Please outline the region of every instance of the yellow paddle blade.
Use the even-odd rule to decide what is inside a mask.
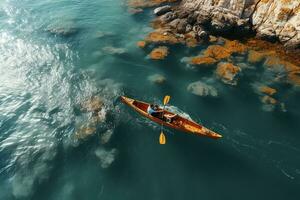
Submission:
[[[170,97],[171,96],[167,95],[164,97],[163,104],[165,105],[170,101]]]
[[[166,138],[163,132],[162,131],[159,137],[159,142],[161,145],[166,144]]]

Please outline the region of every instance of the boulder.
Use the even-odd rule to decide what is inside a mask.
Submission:
[[[170,5],[167,5],[159,7],[155,9],[154,10],[154,14],[158,16],[160,16],[172,10],[171,9],[172,7]]]
[[[178,33],[185,33],[186,31],[186,27],[188,24],[186,20],[184,19],[182,19],[182,21],[181,19],[177,25],[177,28],[176,29]]]

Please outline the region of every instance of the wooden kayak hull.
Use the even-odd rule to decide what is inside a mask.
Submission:
[[[162,120],[147,113],[147,109],[150,104],[145,102],[140,101],[123,96],[120,96],[122,102],[123,102],[145,117],[146,117],[155,122],[161,125],[162,125],[182,131],[202,136],[210,137],[211,138],[218,139],[222,137],[221,135],[215,132],[210,130],[199,124],[191,120],[189,120],[178,115],[175,117],[172,123],[167,122]],[[169,111],[165,110],[164,110],[165,115],[166,114],[175,114]]]

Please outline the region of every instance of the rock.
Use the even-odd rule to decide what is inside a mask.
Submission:
[[[214,36],[210,35],[209,38],[209,42],[213,43],[218,41],[218,38]]]
[[[199,12],[193,12],[189,14],[187,18],[187,22],[192,25],[196,23],[197,22],[197,18],[199,14]]]
[[[92,96],[91,98],[82,103],[81,102],[81,106],[82,110],[89,112],[99,112],[101,109],[104,103],[103,102],[101,98],[97,96]]]
[[[277,53],[273,51],[263,51],[265,52],[260,51],[250,50],[248,53],[248,62],[252,63],[256,63],[261,62],[268,56],[270,55],[274,55]]]
[[[198,45],[198,41],[193,37],[187,37],[185,40],[186,46],[189,47],[196,47]]]
[[[261,92],[270,96],[275,95],[273,94],[277,93],[277,90],[268,86],[260,86],[259,88],[260,92]]]
[[[137,14],[143,12],[143,9],[139,8],[128,8],[128,12],[132,14]]]
[[[232,40],[225,40],[224,48],[226,48],[229,52],[233,53],[237,53],[241,54],[247,51],[247,47],[243,44],[236,40],[230,41]]]
[[[169,51],[168,52],[168,47],[164,46],[160,46],[156,48],[151,51],[150,55],[149,55],[151,59],[157,60],[161,60],[165,58],[168,55]]]
[[[211,16],[209,12],[205,10],[201,10],[203,11],[199,12],[199,14],[198,14],[196,22],[201,25],[208,25],[208,24],[211,20]]]
[[[158,16],[162,15],[170,11],[171,11],[171,6],[169,5],[164,5],[166,6],[157,7],[159,8],[154,9],[154,14]]]
[[[187,23],[185,32],[187,33],[193,30],[191,29],[193,28],[192,25],[188,24]]]
[[[270,104],[274,105],[277,104],[277,100],[272,97],[271,97],[267,95],[266,95],[262,97],[261,100],[264,104]]]
[[[179,43],[179,41],[175,35],[171,33],[166,33],[165,35],[165,32],[159,31],[154,31],[156,32],[152,32],[146,37],[145,41],[151,43],[163,43],[174,44]]]
[[[196,24],[203,25],[205,29],[214,33],[228,34],[232,35],[232,33],[239,34],[245,34],[254,31],[257,33],[257,37],[273,41],[278,40],[288,48],[300,48],[300,1],[296,0],[277,0],[279,1],[269,0],[183,0],[178,6],[174,6],[173,9],[179,19],[186,19],[188,24]]]
[[[92,135],[96,132],[96,127],[94,125],[88,124],[86,125],[81,126],[77,131],[76,130],[75,137],[78,139],[84,139]]]
[[[208,96],[217,97],[218,95],[218,93],[216,89],[212,86],[200,81],[196,81],[198,82],[194,82],[188,85],[187,90],[193,94],[200,96]]]
[[[160,19],[162,22],[166,23],[170,22],[176,18],[176,14],[172,12],[167,12],[167,13],[161,16]]]
[[[177,25],[177,30],[176,28],[177,32],[178,33],[185,33],[186,31],[186,27],[188,24],[186,20],[180,20],[178,24]]]
[[[113,130],[108,130],[102,134],[100,140],[102,145],[103,144],[107,144],[110,140],[113,134]]]
[[[198,57],[193,57],[190,61],[189,63],[195,65],[211,65],[216,63],[218,61],[215,59],[210,57],[202,56],[196,56]]]
[[[115,158],[116,157],[118,153],[117,149],[114,148],[110,150],[106,150],[102,148],[99,148],[95,150],[95,154],[96,156],[99,160],[102,168],[107,168],[114,162]]]
[[[207,41],[209,38],[209,36],[207,32],[202,30],[203,31],[199,31],[197,34],[199,39],[205,41]]]
[[[159,84],[163,84],[166,80],[166,79],[163,75],[157,74],[155,74],[150,76],[149,75],[148,80],[151,81],[152,83]]]
[[[210,57],[215,59],[218,60],[226,59],[230,57],[231,56],[231,52],[227,50],[227,49],[222,46],[218,45],[210,45],[204,52],[205,57]]]
[[[138,47],[143,48],[146,46],[146,42],[144,41],[138,41],[137,44]]]
[[[64,37],[69,37],[74,35],[78,33],[79,31],[80,30],[74,27],[58,27],[60,28],[56,28],[48,29],[48,30],[50,33]]]
[[[176,19],[172,20],[169,24],[169,26],[173,27],[171,28],[176,28],[180,21],[180,19]]]
[[[107,47],[103,47],[102,49],[105,53],[114,55],[118,54],[121,55],[119,54],[123,54],[127,51],[123,48],[121,48],[110,46],[105,46]]]
[[[221,79],[224,83],[232,85],[236,85],[237,83],[236,78],[237,74],[242,70],[237,66],[236,66],[231,63],[219,63],[217,68],[216,71],[217,76]]]

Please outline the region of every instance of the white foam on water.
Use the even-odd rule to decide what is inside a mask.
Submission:
[[[175,106],[169,105],[168,104],[165,108],[169,111],[179,115],[185,118],[193,121],[193,120],[189,114],[183,111],[177,107]]]

